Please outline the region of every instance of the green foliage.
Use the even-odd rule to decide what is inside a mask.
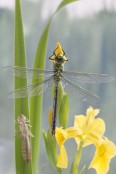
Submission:
[[[42,105],[42,95],[40,95],[38,96],[32,97],[30,101],[30,119],[32,127],[32,132],[34,136],[34,139],[32,139],[32,166],[34,174],[36,174],[38,169],[38,162],[39,146],[40,135],[41,121]],[[34,65],[33,67],[35,68],[44,69],[45,63],[46,51],[48,35],[50,24],[50,20],[44,31],[42,35],[38,44],[38,45],[35,58]],[[32,79],[32,84],[38,82],[37,78],[36,80]]]
[[[20,4],[20,0],[16,0],[15,3],[15,66],[19,66],[26,67],[25,51],[24,42],[23,29],[21,13]],[[15,137],[15,150],[16,168],[16,173],[19,174],[30,174],[32,173],[31,169],[31,165],[29,162],[28,167],[26,163],[22,158],[21,141],[21,137],[18,135],[16,136]],[[28,101],[28,99],[26,98],[22,98],[18,99],[15,99],[15,121],[17,121],[17,117],[22,113],[29,119]],[[15,90],[19,88],[23,87],[27,85],[27,79],[21,79],[17,77],[15,77]],[[16,124],[15,128],[16,130],[18,129],[18,125]]]
[[[56,12],[62,8],[63,7],[69,4],[69,3],[76,2],[79,0],[65,0],[61,2],[58,7],[56,11]]]
[[[79,148],[78,148],[73,160],[71,168],[70,174],[79,174],[79,166],[82,154],[82,152],[83,142],[81,142],[79,146]],[[82,170],[81,172],[83,172]]]
[[[59,125],[64,128],[66,128],[68,120],[69,112],[69,99],[68,94],[64,92],[62,101],[60,107],[58,115],[59,121]]]
[[[63,173],[62,172],[62,170],[60,168],[56,167],[56,166],[58,155],[57,147],[55,138],[51,135],[51,131],[48,130],[47,134],[44,130],[43,133],[43,134],[46,150],[47,154],[50,161],[53,166],[59,174]]]

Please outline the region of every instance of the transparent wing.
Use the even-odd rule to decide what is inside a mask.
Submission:
[[[73,89],[70,91],[74,92],[74,95],[76,95],[80,97],[82,97],[80,98],[84,101],[97,103],[99,101],[100,97],[91,92],[80,87],[75,84],[69,80],[63,77],[62,76],[62,80],[64,85],[64,87],[70,86],[68,87]],[[71,94],[72,96],[72,93]]]
[[[10,98],[24,98],[28,97],[37,96],[45,92],[46,88],[47,88],[52,85],[54,78],[53,80],[53,75],[51,78],[47,79],[44,81],[40,82],[27,86],[23,88],[18,89],[9,93],[8,96]]]
[[[34,69],[27,68],[18,66],[13,66],[15,67],[11,66],[7,66],[2,69],[4,69],[8,71],[9,72],[11,72],[15,75],[14,76],[22,78],[26,78],[27,75],[30,79],[31,78],[38,79],[40,76],[40,78],[44,76],[45,77],[49,77],[54,74],[54,71],[52,70],[48,70]]]
[[[79,82],[88,83],[101,83],[110,82],[114,80],[114,77],[111,76],[106,74],[100,74],[88,73],[74,72],[67,71],[63,71],[62,74],[64,77],[69,78],[73,80],[78,80]]]

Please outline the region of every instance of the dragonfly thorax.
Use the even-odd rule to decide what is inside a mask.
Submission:
[[[53,62],[53,66],[55,73],[56,71],[59,72],[57,71],[62,72],[63,70],[63,64],[59,62],[55,62],[54,64]]]
[[[63,65],[59,63],[53,63],[54,73],[54,80],[56,81],[60,81],[61,79],[63,69]]]

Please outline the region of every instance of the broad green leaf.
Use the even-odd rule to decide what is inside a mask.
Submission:
[[[23,29],[22,20],[20,4],[20,0],[15,0],[15,66],[21,66],[25,67],[26,66],[25,53],[24,38],[23,33]],[[31,164],[29,163],[27,167],[27,165],[25,161],[24,161],[22,157],[22,153],[21,144],[22,144],[21,140],[21,136],[20,135],[16,135],[18,136],[15,136],[15,152],[16,170],[16,174],[31,174]],[[28,101],[28,99],[26,98],[21,98],[19,99],[15,99],[15,121],[17,121],[17,117],[21,114],[23,114],[29,119]],[[27,85],[27,79],[23,79],[16,77],[15,78],[15,90],[22,87]],[[18,129],[18,125],[16,124],[15,128],[16,130]]]
[[[31,98],[30,103],[30,117],[32,128],[32,132],[34,136],[34,138],[32,140],[32,163],[33,173],[36,174],[38,173],[38,165],[39,147],[40,133],[41,127],[41,123],[42,105],[43,95],[38,95],[40,96],[33,97]],[[42,34],[38,43],[37,51],[36,52],[35,59],[33,67],[34,68],[44,69],[45,65],[46,52],[48,37],[50,27],[52,19],[55,13],[57,12],[63,7],[68,4],[72,2],[76,2],[73,0],[71,1],[67,0],[63,0],[58,7],[55,12],[49,20],[48,23],[45,28]],[[32,79],[32,84],[38,82],[39,80],[40,79],[36,80]]]
[[[42,102],[43,96],[41,95],[33,97],[32,97],[30,101],[30,119],[32,127],[32,129],[31,129],[34,136],[34,138],[32,140],[32,163],[33,173],[36,174],[38,173],[38,162],[39,146],[40,134],[41,120],[42,106]],[[37,50],[35,57],[34,68],[44,69],[45,64],[46,50],[47,45],[48,33],[50,25],[50,22],[49,22],[44,31],[40,39]],[[37,78],[36,80],[32,80],[32,83],[34,83],[38,82]]]

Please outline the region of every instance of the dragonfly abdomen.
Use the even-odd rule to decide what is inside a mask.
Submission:
[[[52,135],[55,135],[56,122],[57,116],[57,107],[58,93],[58,86],[59,82],[57,81],[55,82],[54,95],[53,108],[52,121]]]

